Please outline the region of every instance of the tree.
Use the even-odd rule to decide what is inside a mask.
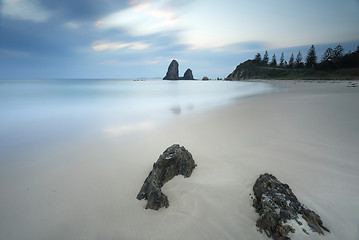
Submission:
[[[262,57],[261,59],[261,54],[259,53],[258,52],[255,56],[254,61],[255,63],[260,64]]]
[[[269,56],[268,58],[268,53],[266,50],[265,53],[263,57],[262,63],[264,66],[268,66]]]
[[[334,48],[333,53],[333,61],[335,64],[339,64],[339,63],[342,59],[344,55],[344,49],[340,44]]]
[[[303,67],[302,56],[301,52],[299,51],[296,58],[295,65],[296,68],[301,68]]]
[[[308,52],[306,59],[306,67],[309,68],[314,68],[316,66],[317,62],[317,58],[315,49],[314,45],[312,45]]]
[[[288,67],[290,68],[294,68],[294,56],[292,52],[290,59],[289,60]]]
[[[325,52],[323,55],[321,62],[324,63],[324,62],[327,63],[333,62],[333,50],[330,46]]]
[[[274,54],[272,58],[272,60],[270,64],[270,67],[276,67],[277,66],[277,62],[275,54]]]
[[[285,62],[284,57],[284,53],[282,52],[280,60],[280,64],[279,65],[282,69],[284,66],[284,60]]]
[[[345,54],[340,63],[341,67],[348,68],[358,68],[359,66],[359,45],[357,49],[355,52],[353,52]]]
[[[335,65],[333,59],[333,50],[330,46],[324,53],[320,63],[317,67],[319,69],[328,69],[335,68]]]

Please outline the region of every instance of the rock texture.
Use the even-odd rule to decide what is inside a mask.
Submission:
[[[179,77],[179,65],[177,61],[176,60],[172,60],[172,61],[169,66],[166,75],[163,79],[164,80],[177,80],[181,79]]]
[[[161,189],[163,185],[174,177],[178,175],[182,175],[187,178],[191,176],[193,170],[196,166],[191,154],[189,151],[177,144],[175,144],[168,148],[167,148],[154,165],[152,171],[150,172],[137,196],[138,200],[144,199],[148,200],[146,207],[146,209],[150,208],[151,209],[157,210],[163,207],[168,207],[169,205],[168,199],[166,195],[162,193]]]
[[[313,211],[309,209],[304,205],[300,203],[288,185],[280,182],[277,178],[270,174],[266,173],[258,178],[253,187],[254,196],[253,205],[260,216],[256,224],[260,231],[264,231],[268,237],[271,237],[275,240],[286,240],[290,239],[288,235],[295,232],[295,229],[289,224],[295,222],[299,226],[301,226],[303,231],[308,234],[301,219],[305,220],[311,231],[316,232],[320,234],[324,234],[323,230],[329,232],[329,229],[324,226],[319,216]]]
[[[194,80],[192,70],[191,69],[187,69],[185,73],[184,72],[184,76],[180,79],[187,80]]]

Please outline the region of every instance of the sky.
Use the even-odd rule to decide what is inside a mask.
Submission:
[[[161,78],[166,75],[167,68],[172,59],[176,59],[180,65],[180,76],[187,68],[191,68],[195,78],[210,77],[226,77],[239,63],[251,58],[258,52],[262,54],[267,50],[270,56],[277,54],[277,61],[283,51],[287,60],[293,52],[295,56],[299,50],[305,56],[311,45],[315,45],[319,60],[326,48],[342,44],[346,51],[355,50],[359,43],[359,0],[303,0],[299,1],[275,0],[150,0],[0,0],[0,78]]]

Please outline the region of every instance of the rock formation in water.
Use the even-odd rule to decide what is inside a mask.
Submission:
[[[270,174],[265,173],[257,179],[253,187],[254,196],[253,205],[260,216],[256,224],[260,231],[264,231],[268,237],[271,237],[275,240],[286,240],[290,239],[288,235],[295,232],[295,230],[290,223],[296,223],[304,232],[308,234],[308,230],[322,234],[324,234],[323,230],[329,232],[329,229],[324,226],[319,216],[313,211],[309,209],[304,205],[300,203],[288,185],[280,182],[277,178]],[[304,219],[309,228],[306,229],[302,219]]]
[[[150,208],[151,209],[157,210],[163,207],[168,207],[169,205],[168,199],[166,195],[162,193],[161,189],[163,185],[174,177],[178,175],[182,175],[186,178],[191,176],[192,172],[196,165],[192,157],[191,153],[182,146],[181,148],[178,144],[175,144],[168,148],[167,148],[154,165],[152,171],[150,172],[136,198],[139,200],[144,199],[148,200],[146,207],[146,209]]]
[[[179,65],[177,61],[173,59],[169,66],[166,75],[163,79],[164,80],[194,80],[193,74],[191,69],[187,69],[183,77],[179,77]]]
[[[194,80],[192,70],[191,69],[187,69],[185,73],[184,72],[184,76],[180,79],[187,80]]]
[[[172,61],[169,66],[166,75],[163,79],[164,80],[179,80],[179,65],[177,61],[176,60],[172,60]]]

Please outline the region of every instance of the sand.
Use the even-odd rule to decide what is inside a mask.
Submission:
[[[153,124],[131,132],[131,126],[120,132],[104,130],[97,138],[88,138],[83,141],[71,141],[43,149],[35,153],[23,153],[26,161],[2,163],[0,171],[0,239],[12,240],[45,239],[203,239],[268,239],[265,234],[258,232],[255,226],[257,216],[252,205],[251,195],[253,183],[261,173],[270,172],[281,181],[288,184],[301,202],[319,214],[331,233],[324,236],[312,233],[308,236],[301,232],[293,235],[291,239],[359,239],[359,91],[359,87],[347,87],[348,82],[272,81],[278,92],[237,100],[229,105],[185,115],[175,115],[171,122]],[[162,188],[168,197],[170,207],[156,211],[143,209],[146,203],[135,198],[145,178],[160,154],[173,143],[178,143],[186,147],[192,154],[198,166],[190,178],[176,177]]]

